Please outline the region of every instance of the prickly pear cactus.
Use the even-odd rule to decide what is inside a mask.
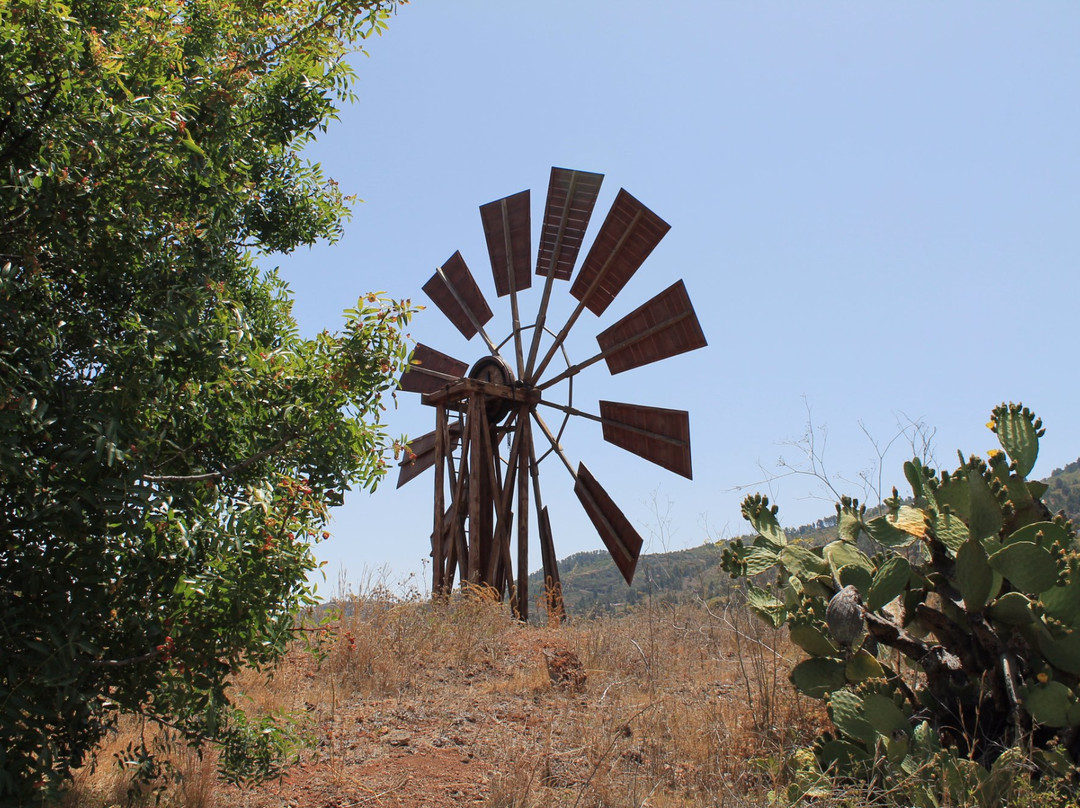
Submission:
[[[962,794],[995,805],[1026,758],[1056,772],[1080,762],[1080,549],[1071,523],[1051,513],[1041,500],[1045,485],[1025,479],[1035,465],[1043,425],[1026,407],[1004,403],[994,409],[989,426],[1001,445],[986,460],[962,457],[956,471],[939,473],[914,459],[903,466],[912,494],[903,499],[895,489],[883,512],[870,517],[858,501],[845,498],[838,504],[837,539],[818,548],[790,543],[777,521],[777,508],[760,496],[747,497],[741,510],[758,535],[748,544],[736,540],[724,550],[722,565],[733,576],[751,578],[773,571],[776,582],[768,588],[748,584],[748,605],[768,623],[788,626],[791,640],[808,654],[790,673],[798,691],[825,701],[836,732],[819,739],[813,750],[819,771],[864,780],[886,788],[921,786],[906,798],[925,805]]]

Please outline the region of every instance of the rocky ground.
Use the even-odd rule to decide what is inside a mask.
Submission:
[[[782,773],[785,750],[816,732],[824,719],[817,704],[795,696],[785,677],[795,656],[778,635],[747,619],[698,607],[651,607],[623,617],[573,621],[560,627],[520,626],[496,603],[462,600],[436,610],[422,603],[366,602],[341,621],[321,660],[298,650],[268,683],[253,675],[237,683],[254,710],[290,710],[311,732],[315,742],[281,780],[243,789],[224,785],[214,776],[213,761],[187,756],[185,779],[161,792],[163,804],[244,808],[352,808],[360,806],[591,806],[760,805]],[[103,806],[115,802],[121,786],[100,766],[97,775],[81,777],[74,806]]]

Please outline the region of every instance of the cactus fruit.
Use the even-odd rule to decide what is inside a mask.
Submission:
[[[818,548],[788,541],[767,498],[749,497],[742,512],[758,534],[750,546],[734,541],[724,551],[721,564],[731,575],[744,577],[776,569],[777,593],[751,586],[749,600],[754,611],[775,625],[788,625],[792,641],[810,656],[794,667],[790,679],[800,692],[826,701],[837,734],[823,736],[812,748],[820,772],[865,779],[880,789],[917,789],[905,796],[918,804],[937,804],[974,790],[980,803],[997,799],[1025,759],[1053,775],[1061,766],[1080,764],[1080,544],[1070,522],[1052,515],[1040,499],[1047,486],[1026,479],[1037,459],[1042,423],[1023,405],[1003,404],[994,409],[989,424],[1002,448],[986,461],[971,456],[952,473],[939,473],[914,459],[903,466],[913,494],[903,502],[895,490],[881,514],[866,515],[866,507],[845,497],[837,507],[837,539]]]

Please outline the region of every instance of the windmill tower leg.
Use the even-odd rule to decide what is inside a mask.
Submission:
[[[447,449],[447,413],[444,405],[439,405],[436,410],[435,459],[434,522],[432,540],[433,549],[432,582],[432,592],[434,597],[441,598],[450,590],[446,582],[447,574],[446,554],[447,522],[444,493]],[[449,577],[452,581],[452,571]]]
[[[484,560],[481,556],[482,543],[479,539],[482,503],[482,484],[484,463],[483,450],[483,437],[481,429],[481,418],[482,404],[478,397],[470,396],[468,401],[465,432],[469,442],[468,506],[468,583],[475,585],[480,584],[480,571]]]
[[[519,620],[527,621],[529,610],[528,575],[529,509],[529,489],[527,481],[529,462],[529,451],[525,448],[532,445],[529,430],[529,407],[522,407],[518,414],[518,420],[517,487],[518,498],[517,509],[518,574],[516,590],[516,609]]]

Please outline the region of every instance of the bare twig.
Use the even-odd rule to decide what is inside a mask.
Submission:
[[[598,770],[600,766],[614,748],[621,733],[617,732],[612,735],[611,740],[604,752],[597,760],[586,779],[582,784],[572,808],[577,808],[585,792]],[[631,723],[655,706],[655,702],[650,702],[644,707],[624,722],[621,729],[624,730],[628,729]]]

